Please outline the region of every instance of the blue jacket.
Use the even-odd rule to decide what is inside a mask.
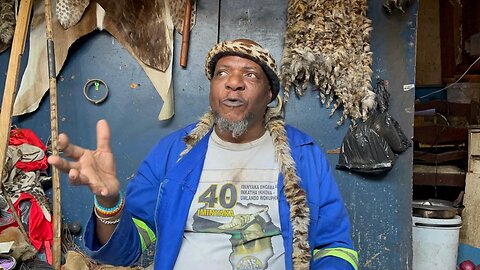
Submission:
[[[179,160],[179,154],[186,148],[183,139],[196,125],[192,124],[171,134],[159,141],[140,166],[134,178],[127,186],[125,206],[121,219],[110,239],[104,246],[100,246],[96,240],[93,214],[86,227],[85,240],[87,251],[92,258],[104,263],[116,265],[128,265],[134,263],[140,257],[142,250],[146,245],[155,242],[155,256],[154,261],[155,269],[173,269],[182,241],[185,226],[191,202],[195,194],[202,170],[210,135],[204,136],[186,156]],[[297,173],[306,192],[310,211],[309,241],[313,254],[310,269],[337,270],[356,270],[358,258],[351,241],[349,218],[331,172],[330,167],[325,157],[311,137],[294,128],[287,125],[286,128],[292,155],[297,167]],[[289,217],[289,206],[281,188],[278,193],[281,228],[285,249],[285,257],[286,269],[292,269],[292,227]],[[283,188],[283,176],[279,173],[278,186]]]

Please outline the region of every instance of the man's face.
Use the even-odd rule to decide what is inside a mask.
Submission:
[[[220,117],[231,123],[249,119],[249,126],[258,125],[262,125],[267,105],[271,98],[271,94],[269,82],[267,77],[260,65],[248,59],[237,56],[224,56],[217,62],[210,87],[210,105],[213,111]]]

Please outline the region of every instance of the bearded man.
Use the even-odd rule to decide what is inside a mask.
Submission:
[[[97,123],[97,150],[90,150],[71,144],[64,133],[59,136],[58,147],[71,161],[55,156],[49,157],[50,163],[69,175],[70,182],[75,185],[87,185],[94,194],[95,205],[85,233],[85,243],[91,257],[105,263],[117,265],[132,265],[149,245],[155,245],[154,269],[231,269],[235,270],[258,269],[300,269],[357,270],[358,258],[352,244],[349,219],[326,158],[312,138],[298,130],[285,124],[281,112],[267,105],[277,98],[280,87],[276,64],[269,52],[254,41],[239,39],[218,43],[208,53],[205,65],[206,76],[210,81],[210,110],[197,122],[162,138],[141,164],[134,178],[128,185],[125,196],[120,190],[110,146],[110,132],[106,121],[102,120]]]

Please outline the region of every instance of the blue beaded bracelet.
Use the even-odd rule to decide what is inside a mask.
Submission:
[[[123,199],[122,194],[123,193],[119,192],[119,197],[118,201],[116,205],[110,208],[102,207],[104,206],[100,205],[95,195],[94,196],[94,202],[95,206],[102,214],[106,214],[107,215],[112,214],[119,211],[118,210],[123,206]]]

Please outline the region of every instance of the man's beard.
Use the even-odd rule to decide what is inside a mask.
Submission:
[[[237,138],[246,133],[250,120],[253,119],[253,113],[249,113],[246,117],[241,120],[237,121],[229,121],[218,114],[218,112],[214,111],[213,111],[215,118],[215,123],[218,128],[220,132],[231,132],[233,138]]]

